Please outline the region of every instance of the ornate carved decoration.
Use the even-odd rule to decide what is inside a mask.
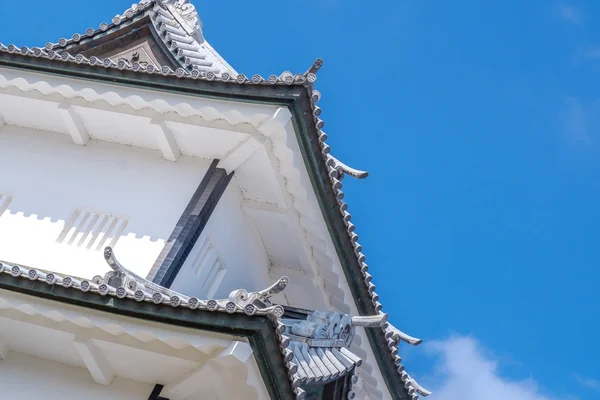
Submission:
[[[134,297],[143,300],[149,295],[156,304],[167,302],[176,307],[183,302],[194,308],[205,308],[210,311],[223,310],[230,313],[243,312],[248,315],[253,315],[259,313],[278,320],[284,313],[283,306],[271,304],[270,298],[284,290],[289,280],[285,277],[280,278],[277,282],[267,289],[250,293],[242,289],[233,291],[228,299],[220,300],[202,300],[191,298],[143,278],[126,268],[117,260],[111,247],[106,247],[104,251],[104,258],[112,270],[106,273],[104,277],[97,276],[92,279],[93,283],[100,286],[107,285],[117,289],[117,296],[119,293],[119,289],[134,292]]]
[[[422,343],[422,339],[416,338],[409,335],[401,331],[391,324],[386,324],[385,329],[385,334],[386,338],[391,338],[397,346],[401,341],[403,341],[414,346],[416,346]]]
[[[101,283],[103,282],[114,287],[124,287],[132,291],[141,290],[149,292],[152,294],[159,293],[171,296],[181,296],[180,294],[149,281],[139,276],[126,268],[117,260],[111,247],[106,247],[104,251],[104,258],[113,271],[109,271],[103,278],[98,276],[93,279],[95,283]]]
[[[164,0],[163,2],[173,16],[180,24],[189,35],[192,35],[201,28],[201,22],[194,5],[193,5],[187,0]]]
[[[229,297],[229,301],[244,309],[256,307],[260,309],[272,309],[276,317],[282,317],[284,310],[282,306],[271,304],[270,297],[271,297],[282,292],[288,284],[289,280],[287,277],[282,277],[274,284],[265,290],[249,293],[243,289],[236,290],[230,293]]]
[[[369,176],[368,171],[363,171],[355,169],[338,160],[338,159],[330,155],[329,154],[329,159],[333,165],[331,165],[337,172],[340,177],[345,173],[355,178],[359,179],[363,179]]]
[[[346,314],[336,312],[322,311],[315,311],[304,320],[285,320],[288,332],[302,340],[306,341],[309,346],[314,347],[349,347],[352,341],[357,326],[369,328],[380,328],[387,320],[387,314],[381,314],[370,316],[366,316],[352,317]]]
[[[125,52],[112,58],[115,62],[126,61],[133,65],[135,63],[139,64],[141,67],[146,68],[150,65],[157,67],[145,49],[141,46]]]

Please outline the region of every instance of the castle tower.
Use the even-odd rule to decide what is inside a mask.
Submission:
[[[0,44],[0,261],[0,381],[6,398],[76,397],[95,399],[415,399],[429,394],[404,369],[399,352],[400,341],[414,346],[422,342],[391,326],[382,308],[343,195],[341,179],[364,179],[368,173],[353,169],[331,155],[317,103],[321,94],[314,88],[320,59],[299,75],[286,72],[268,77],[239,75],[206,41],[196,8],[186,0],[143,0],[108,22],[39,49]]]

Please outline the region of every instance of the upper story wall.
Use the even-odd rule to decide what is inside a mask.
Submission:
[[[228,186],[172,285],[172,289],[190,296],[201,298],[226,298],[232,290],[243,288],[249,290],[254,290],[266,288],[272,283],[272,278],[268,274],[270,259],[262,244],[260,236],[251,218],[245,214],[240,206],[241,194],[237,182],[234,178]]]
[[[68,136],[6,125],[0,134],[0,212],[0,260],[89,279],[96,275],[102,275],[109,269],[101,253],[105,246],[112,245],[120,262],[141,276],[147,276],[210,165],[210,160],[182,156],[175,162],[165,160],[159,152],[107,142],[92,141],[85,146],[74,144]],[[171,288],[184,294],[201,298],[225,298],[234,289],[258,290],[269,286],[277,277],[269,275],[270,260],[253,219],[241,208],[242,196],[237,180],[233,178],[226,189]],[[282,297],[280,303],[288,303]]]
[[[68,136],[6,126],[0,133],[0,211],[5,210],[0,217],[0,259],[33,267],[87,278],[104,273],[108,269],[100,250],[111,243],[124,265],[143,276],[147,274],[208,167],[210,161],[183,156],[175,163],[164,160],[158,152],[105,142],[92,141],[85,146],[75,145]]]

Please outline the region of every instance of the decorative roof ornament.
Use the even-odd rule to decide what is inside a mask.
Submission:
[[[387,314],[364,316],[353,316],[333,311],[315,311],[307,316],[306,320],[286,319],[280,320],[284,325],[284,334],[289,340],[289,348],[294,354],[293,361],[298,364],[293,376],[299,385],[307,385],[316,384],[323,385],[334,380],[346,377],[350,377],[346,387],[348,399],[353,399],[356,395],[352,386],[359,381],[355,369],[363,364],[363,360],[351,351],[350,347],[357,327],[372,328],[380,328],[387,323]]]
[[[243,308],[250,304],[253,304],[261,308],[269,307],[273,306],[270,300],[271,297],[280,293],[285,289],[289,281],[287,277],[282,277],[274,284],[268,288],[260,291],[249,293],[243,289],[236,290],[230,293],[229,300]]]
[[[323,65],[323,59],[319,58],[317,58],[313,63],[309,69],[305,72],[305,76],[306,76],[310,74],[315,74]]]
[[[388,315],[384,313],[381,313],[377,315],[365,316],[355,316],[351,317],[351,325],[354,327],[359,327],[372,328],[381,327],[385,325],[388,319]]]
[[[99,284],[103,282],[114,287],[125,287],[128,289],[133,291],[140,290],[151,292],[151,294],[160,293],[169,296],[182,296],[182,295],[139,276],[126,268],[117,260],[111,247],[105,247],[104,254],[105,260],[112,270],[105,274],[104,278],[97,276],[93,279],[94,283]]]
[[[201,21],[194,5],[189,2],[189,0],[162,0],[163,3],[169,11],[186,32],[188,35],[194,35],[201,27]]]
[[[315,311],[308,316],[306,320],[291,320],[287,319],[283,321],[289,329],[285,330],[290,334],[292,339],[295,337],[313,347],[350,347],[356,327],[373,328],[379,328],[385,324],[388,318],[387,314],[381,314],[370,316],[351,316],[337,312],[329,311]]]
[[[284,310],[282,306],[272,304],[270,298],[284,290],[290,280],[286,277],[282,277],[274,284],[268,288],[260,291],[250,293],[243,289],[235,290],[230,294],[228,299],[220,300],[201,300],[189,297],[143,278],[126,268],[117,260],[111,247],[106,247],[104,251],[104,258],[112,270],[106,273],[104,277],[96,276],[92,279],[93,284],[126,289],[134,293],[135,298],[145,299],[146,295],[151,296],[153,301],[158,304],[167,301],[172,304],[195,304],[194,308],[205,307],[212,312],[221,309],[230,313],[243,312],[248,315],[261,314],[276,319],[283,317]]]
[[[409,335],[401,331],[391,324],[388,323],[384,328],[386,338],[391,338],[394,342],[396,346],[402,341],[414,346],[418,346],[423,342],[422,339],[416,338]]]
[[[337,171],[340,177],[344,174],[351,176],[357,179],[363,179],[368,177],[369,173],[368,171],[364,171],[352,168],[331,155],[329,155],[330,164]]]

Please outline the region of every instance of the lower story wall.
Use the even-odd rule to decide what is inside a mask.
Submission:
[[[138,383],[116,377],[109,386],[101,385],[94,382],[87,369],[73,367],[9,351],[4,360],[0,360],[0,399],[5,400],[79,400],[83,399],[90,400],[146,400],[153,389],[152,385]]]

